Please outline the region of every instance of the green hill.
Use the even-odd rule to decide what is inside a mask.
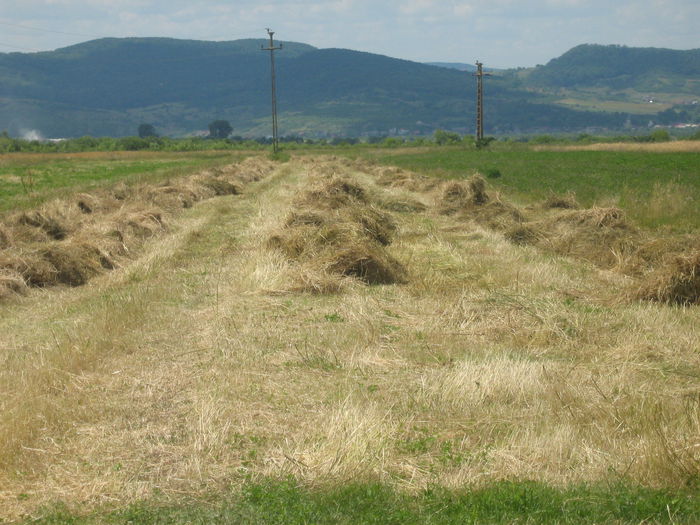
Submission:
[[[63,137],[87,135],[134,135],[139,123],[152,123],[162,135],[182,135],[206,129],[209,122],[216,119],[230,120],[236,135],[255,136],[269,134],[269,55],[260,51],[267,41],[252,39],[227,42],[211,42],[157,38],[99,39],[50,52],[0,54],[0,127],[17,136],[27,130],[37,130],[46,136]],[[303,43],[283,42],[284,49],[276,54],[281,134],[301,134],[309,136],[340,135],[430,134],[439,127],[468,133],[473,130],[475,81],[472,73],[343,49],[318,49]],[[588,127],[620,128],[629,116],[621,112],[582,111],[564,107],[542,86],[554,86],[550,72],[567,63],[566,55],[530,73],[503,71],[486,80],[486,133],[573,131]],[[678,73],[682,76],[695,67],[694,54]],[[584,60],[578,47],[570,52],[580,62]]]
[[[537,68],[528,79],[532,85],[548,87],[604,87],[618,89],[634,89],[640,91],[678,91],[698,94],[700,89],[700,49],[682,51],[654,48],[634,48],[616,45],[595,45],[585,44],[573,48],[560,57],[553,59],[545,66]]]

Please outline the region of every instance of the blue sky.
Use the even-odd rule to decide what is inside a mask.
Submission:
[[[449,61],[473,63],[477,59],[492,67],[532,66],[549,60],[582,43],[623,44],[631,46],[688,49],[700,47],[700,0],[384,0],[339,0],[317,1],[293,0],[20,0],[0,0],[0,52],[50,50],[100,37],[155,36],[208,40],[230,40],[253,37],[265,38],[265,27],[271,27],[280,39],[307,43],[321,48],[339,47],[371,52],[417,61]]]

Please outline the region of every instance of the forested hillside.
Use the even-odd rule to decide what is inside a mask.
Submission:
[[[529,83],[540,86],[553,87],[579,87],[594,86],[621,89],[629,88],[645,91],[662,90],[666,91],[677,90],[690,93],[700,94],[700,49],[684,51],[653,48],[637,48],[615,45],[604,46],[587,44],[575,47],[561,56],[552,60],[545,66],[537,68],[529,78]]]
[[[251,39],[228,42],[209,42],[154,38],[100,39],[50,52],[0,54],[0,128],[16,136],[33,129],[48,137],[133,135],[141,123],[153,124],[160,134],[179,136],[207,129],[208,122],[219,119],[228,120],[234,128],[233,135],[262,136],[269,133],[269,56],[260,49],[268,41]],[[316,137],[352,135],[427,135],[439,128],[472,133],[475,108],[475,77],[469,72],[343,49],[318,49],[305,44],[286,42],[276,56],[281,133]],[[625,111],[584,111],[563,106],[544,87],[582,83],[606,82],[614,68],[631,61],[621,54],[640,51],[623,48],[603,48],[608,59],[603,70],[593,58],[602,46],[583,46],[531,72],[500,71],[486,81],[486,130],[487,134],[565,131],[580,131],[587,128],[619,129],[626,123],[646,125],[650,117],[630,115]],[[655,62],[666,64],[667,77],[688,90],[697,85],[697,53],[657,50],[662,57]]]

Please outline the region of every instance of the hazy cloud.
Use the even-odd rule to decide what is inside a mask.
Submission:
[[[265,27],[272,27],[280,39],[305,42],[320,47],[344,47],[421,61],[435,60],[473,62],[477,58],[493,66],[526,66],[543,63],[580,43],[622,44],[683,49],[698,47],[697,22],[700,18],[700,3],[696,0],[520,0],[491,0],[487,3],[475,0],[328,0],[324,1],[288,0],[25,0],[20,2],[0,1],[1,51],[54,49],[101,36],[162,36],[193,39],[229,40],[248,37],[265,38]]]

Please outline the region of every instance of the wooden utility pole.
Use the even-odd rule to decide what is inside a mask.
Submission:
[[[476,61],[477,71],[475,75],[477,78],[477,100],[476,123],[476,141],[478,146],[484,138],[484,119],[483,110],[484,106],[483,101],[483,76],[492,76],[491,74],[483,72],[483,63]]]
[[[269,47],[261,46],[261,50],[270,52],[271,64],[271,100],[272,116],[273,148],[273,152],[277,154],[278,148],[278,131],[277,112],[276,89],[276,80],[275,67],[274,52],[277,50],[281,50],[283,46],[280,43],[279,47],[275,47],[273,40],[274,32],[267,28],[267,32],[269,36]]]

